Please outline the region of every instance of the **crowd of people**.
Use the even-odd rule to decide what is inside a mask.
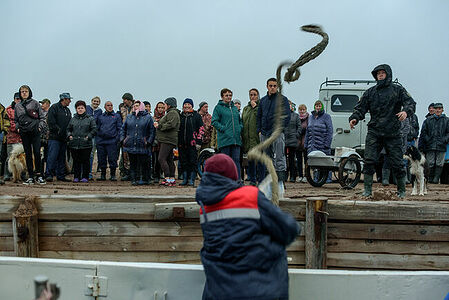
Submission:
[[[106,101],[102,110],[100,97],[94,97],[89,105],[83,100],[76,101],[73,115],[69,108],[72,98],[69,93],[60,93],[59,102],[52,104],[48,98],[38,102],[32,98],[32,92],[30,86],[22,85],[7,108],[0,104],[1,137],[2,141],[0,179],[1,185],[12,178],[6,165],[14,145],[22,143],[25,153],[27,174],[23,175],[24,184],[43,184],[55,180],[65,182],[71,181],[84,183],[90,180],[130,181],[132,185],[160,184],[167,186],[194,186],[198,169],[198,155],[204,148],[212,148],[231,157],[237,167],[239,182],[247,181],[251,185],[258,185],[266,176],[266,168],[261,164],[243,159],[252,148],[269,137],[273,131],[276,99],[278,95],[277,79],[271,78],[266,81],[267,94],[261,98],[257,88],[250,88],[248,105],[242,107],[240,99],[233,99],[232,90],[225,88],[220,91],[221,98],[210,115],[208,102],[202,101],[196,108],[193,99],[186,98],[179,110],[177,100],[171,97],[157,103],[153,111],[149,102],[134,99],[132,93],[124,93],[119,107],[115,110],[111,101]],[[324,110],[324,103],[316,100],[312,111],[308,112],[306,104],[300,104],[297,111],[294,102],[281,95],[284,131],[266,151],[271,158],[280,181],[306,183],[305,168],[308,153],[318,150],[330,155],[333,132],[332,117]],[[408,145],[416,145],[426,156],[431,170],[430,181],[438,184],[444,163],[444,156],[449,139],[449,120],[443,113],[442,103],[432,103],[420,133],[418,119],[413,108],[401,123],[402,149]],[[407,174],[406,181],[410,181],[410,175],[406,166],[395,157],[391,160],[391,149],[384,149],[382,153],[387,153],[377,177],[385,185],[389,184],[390,168],[397,172]],[[378,168],[369,150],[365,168],[369,169],[368,179]],[[361,118],[360,107],[356,107],[353,118]],[[95,154],[98,162],[96,170],[92,170]],[[94,178],[95,171],[101,174]],[[181,181],[176,183],[176,174]],[[333,180],[330,172],[328,181]],[[73,172],[73,179],[68,176]]]

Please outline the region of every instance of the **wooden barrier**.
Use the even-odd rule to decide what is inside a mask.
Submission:
[[[192,196],[125,196],[121,195],[81,196],[52,195],[35,198],[35,204],[38,211],[37,241],[39,257],[73,259],[150,262],[200,263],[199,252],[202,246],[202,235],[197,216],[199,208]],[[330,213],[327,217],[327,234],[320,239],[328,242],[320,245],[322,259],[317,267],[365,269],[442,270],[449,270],[449,202],[371,201],[327,200],[327,210],[322,208],[317,210]],[[0,255],[8,256],[25,255],[16,253],[14,244],[13,214],[24,199],[20,197],[2,196],[0,200]],[[287,250],[290,267],[304,268],[306,263],[306,240],[309,235],[306,229]],[[291,214],[299,221],[305,222],[307,206],[305,200],[285,199],[280,201],[280,207]]]

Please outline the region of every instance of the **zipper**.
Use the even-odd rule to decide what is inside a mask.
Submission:
[[[230,104],[229,106],[231,113],[232,124],[233,130],[233,136],[235,144],[236,144],[235,133],[235,129],[233,116],[232,107]]]

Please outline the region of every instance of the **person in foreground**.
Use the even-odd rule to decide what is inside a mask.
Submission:
[[[196,200],[201,207],[200,212],[200,221],[203,233],[204,243],[201,252],[201,259],[205,270],[206,280],[202,299],[288,299],[288,269],[286,251],[286,247],[294,241],[299,232],[299,225],[291,215],[283,212],[271,203],[256,186],[241,186],[238,182],[238,174],[236,165],[230,157],[224,154],[217,154],[205,161],[205,172],[196,191]]]

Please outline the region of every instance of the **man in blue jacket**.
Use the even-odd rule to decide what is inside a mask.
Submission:
[[[107,162],[109,162],[110,174],[110,181],[116,181],[116,173],[118,154],[118,146],[122,124],[121,117],[118,113],[114,113],[112,102],[108,101],[105,104],[105,112],[100,115],[96,118],[97,128],[98,132],[96,138],[98,158],[98,163],[102,174],[98,180],[102,181],[106,180],[106,174]]]
[[[201,257],[206,276],[206,282],[203,293],[203,299],[225,300],[240,299],[288,299],[288,269],[286,251],[286,247],[293,242],[299,232],[299,226],[293,217],[272,204],[256,186],[241,186],[238,182],[237,167],[231,158],[224,154],[217,154],[206,161],[202,180],[196,191],[196,200],[201,207],[200,212],[200,219],[204,240]]]
[[[276,78],[270,78],[267,82],[267,95],[260,99],[257,115],[257,130],[260,135],[260,142],[262,142],[269,138],[274,129],[276,102],[278,95],[278,88]],[[268,155],[272,158],[275,169],[278,176],[278,182],[285,182],[287,178],[286,172],[287,168],[285,153],[285,140],[284,135],[282,132],[280,135],[270,147],[266,150]],[[288,100],[285,96],[281,95],[282,99],[283,113],[283,128],[288,126],[290,119],[290,106]]]

